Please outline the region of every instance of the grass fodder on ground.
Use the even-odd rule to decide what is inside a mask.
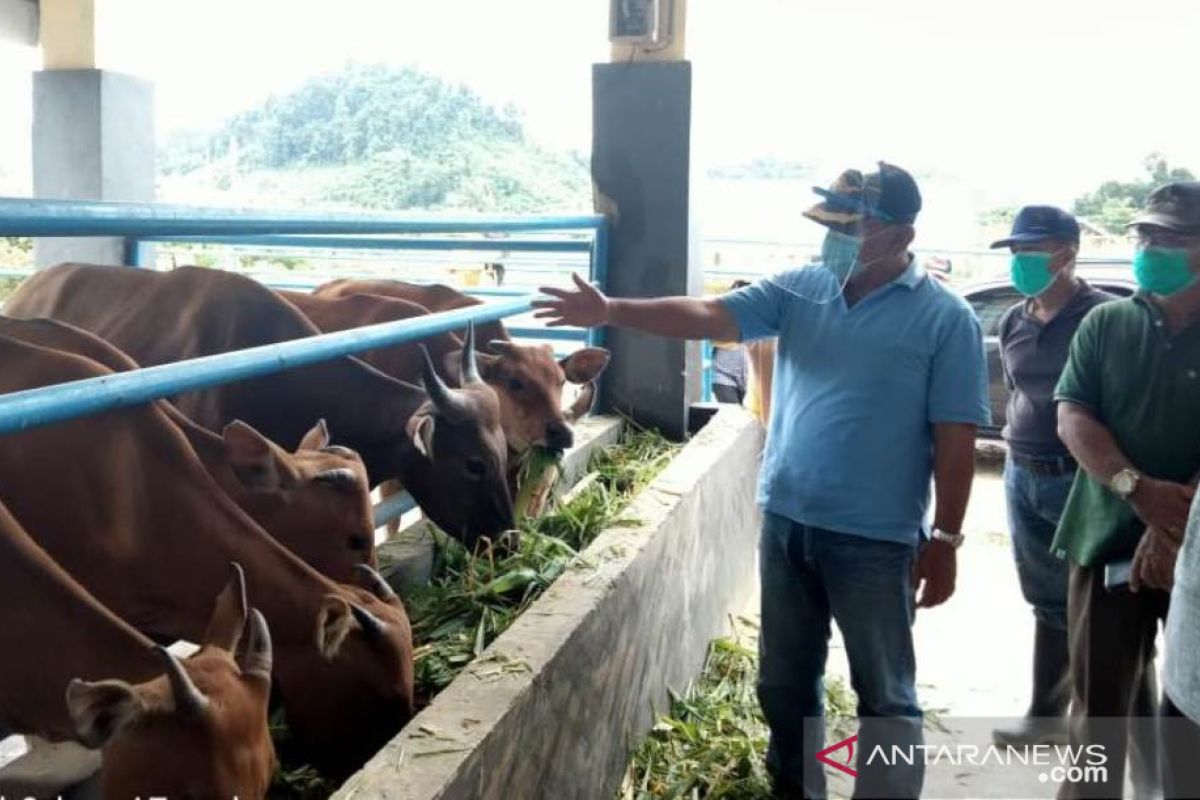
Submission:
[[[635,754],[618,793],[619,800],[648,800],[662,798],[720,798],[726,800],[764,800],[771,797],[771,782],[764,763],[769,732],[756,697],[757,656],[754,650],[736,641],[724,638],[712,642],[701,679],[682,695],[672,695],[669,713],[660,718]],[[854,697],[839,679],[826,681],[826,721],[831,735],[853,728]]]

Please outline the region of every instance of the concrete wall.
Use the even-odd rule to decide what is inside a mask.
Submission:
[[[403,731],[335,794],[335,798],[413,800],[433,798],[608,798],[616,791],[632,750],[668,702],[667,687],[681,690],[700,672],[709,640],[727,631],[728,614],[741,607],[753,589],[759,516],[754,502],[757,467],[762,444],[762,429],[741,409],[724,409],[585,553],[582,562],[568,571],[529,610]]]
[[[702,289],[690,203],[691,170],[691,64],[680,62],[601,64],[593,66],[593,145],[592,170],[599,210],[609,214],[612,221],[607,292],[616,297],[651,297],[700,294]],[[605,343],[614,356],[602,381],[601,407],[605,412],[619,410],[677,440],[686,434],[687,405],[700,399],[701,356],[699,344],[659,338],[611,328],[605,330]]]

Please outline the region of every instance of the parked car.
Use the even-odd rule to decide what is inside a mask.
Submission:
[[[1004,425],[1009,391],[1004,379],[1000,356],[998,324],[1005,311],[1021,300],[1021,296],[1008,281],[994,280],[974,284],[962,290],[961,294],[973,307],[981,323],[985,339],[989,385],[989,399],[993,425],[980,431],[983,436],[998,437]],[[1122,297],[1132,295],[1136,288],[1129,265],[1121,262],[1100,264],[1080,264],[1076,273],[1094,287]]]

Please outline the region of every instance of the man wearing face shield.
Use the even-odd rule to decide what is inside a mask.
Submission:
[[[1062,743],[1066,740],[1065,715],[1070,698],[1067,633],[1067,563],[1050,548],[1078,466],[1058,436],[1054,390],[1067,359],[1069,345],[1076,329],[1091,309],[1116,297],[1092,288],[1074,274],[1080,235],[1079,223],[1068,213],[1052,206],[1026,206],[1016,215],[1010,235],[991,246],[1011,248],[1010,274],[1013,285],[1026,299],[1009,309],[998,322],[1001,361],[1009,391],[1004,436],[1008,450],[1004,478],[1010,531],[1021,592],[1035,612],[1032,700],[1024,720],[1014,728],[993,731],[996,744],[1013,746]]]
[[[1149,196],[1147,208],[1132,224],[1138,238],[1133,270],[1141,291],[1134,298],[1103,304],[1086,317],[1076,333],[1065,370],[1055,392],[1060,436],[1081,466],[1053,542],[1071,561],[1068,613],[1072,690],[1069,730],[1070,745],[1103,745],[1107,758],[1107,783],[1063,783],[1059,797],[1121,797],[1126,739],[1125,727],[1111,720],[1125,718],[1140,677],[1153,667],[1154,642],[1159,622],[1166,617],[1175,564],[1200,468],[1200,271],[1200,182],[1163,185]],[[1196,595],[1185,590],[1179,594],[1183,610],[1172,609],[1165,680],[1168,713],[1176,708],[1200,718],[1200,692],[1196,692]],[[1105,574],[1131,557],[1129,591],[1106,589]],[[1173,743],[1169,730],[1163,740],[1166,796],[1186,796],[1173,790],[1170,765]],[[1179,575],[1182,589],[1193,590],[1197,577],[1184,568]],[[1178,638],[1175,618],[1191,613],[1192,626]],[[1194,762],[1197,754],[1187,750],[1184,761]]]
[[[902,169],[882,162],[873,174],[848,169],[805,215],[826,229],[821,263],[781,274],[717,298],[608,299],[577,277],[575,291],[542,289],[554,299],[537,304],[551,325],[616,325],[673,338],[727,340],[778,337],[772,405],[759,491],[764,517],[760,543],[761,613],[759,699],[772,732],[767,763],[781,797],[825,796],[824,768],[815,755],[823,747],[823,684],[831,622],[836,622],[845,642],[862,721],[856,753],[921,743],[922,722],[915,689],[915,657],[911,630],[915,609],[944,603],[954,591],[957,547],[973,474],[975,427],[988,421],[986,370],[980,325],[967,303],[927,275],[908,251],[922,199],[913,178]],[[856,797],[918,797],[923,781],[923,765],[869,763],[859,757]],[[937,495],[932,535],[926,525],[931,476]]]

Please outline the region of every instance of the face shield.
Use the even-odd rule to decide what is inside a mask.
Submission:
[[[879,193],[855,170],[842,175],[831,190],[815,189],[823,201],[803,213],[813,224],[813,234],[822,237],[821,254],[814,263],[798,269],[784,272],[768,278],[772,284],[807,302],[821,304],[832,302],[842,296],[846,285],[851,278],[869,269],[880,259],[881,239],[889,235],[889,227],[878,224],[892,222],[889,216],[874,205]]]

